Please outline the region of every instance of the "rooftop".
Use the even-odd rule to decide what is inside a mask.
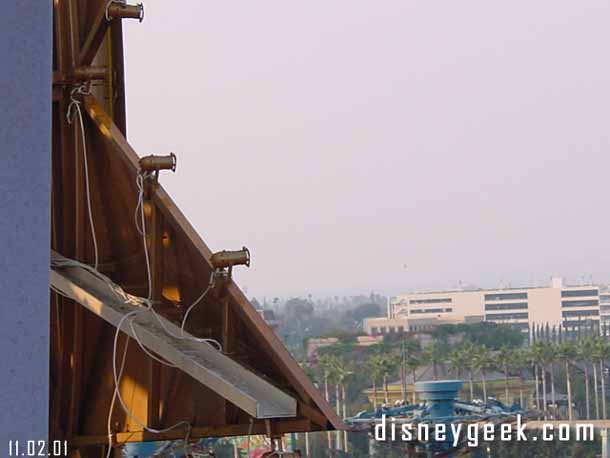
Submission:
[[[455,289],[436,291],[417,291],[409,292],[397,295],[392,299],[413,295],[433,295],[454,294],[480,292],[502,292],[509,291],[522,292],[534,289],[571,289],[588,288],[599,289],[600,291],[604,290],[604,286],[591,284],[569,285],[563,284],[559,287],[554,286],[552,283],[545,286],[529,286],[517,287],[495,288],[484,288],[462,289]]]

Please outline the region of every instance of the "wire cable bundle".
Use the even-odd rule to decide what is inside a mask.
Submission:
[[[78,95],[87,95],[91,94],[91,87],[87,88],[85,84],[79,86],[72,89],[70,96],[70,103],[67,110],[67,120],[70,125],[74,122],[75,111],[78,116],[80,128],[83,151],[84,174],[85,180],[86,196],[89,220],[94,249],[94,268],[97,269],[98,265],[98,249],[92,211],[90,187],[89,179],[87,146],[82,112],[81,107],[81,101],[74,96]]]

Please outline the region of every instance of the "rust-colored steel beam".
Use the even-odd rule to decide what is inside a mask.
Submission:
[[[71,125],[74,138],[73,160],[75,177],[73,190],[75,210],[74,231],[75,251],[74,258],[83,262],[92,262],[88,255],[88,247],[91,240],[90,233],[91,228],[87,216],[86,184],[87,178],[84,164],[85,159],[87,135],[82,133],[80,122],[75,118]],[[82,400],[84,373],[84,357],[83,353],[84,339],[84,322],[83,311],[81,307],[75,306],[73,310],[74,318],[74,337],[72,343],[71,361],[72,367],[72,395],[70,399],[69,422],[71,434],[78,434],[80,425],[81,404]],[[80,45],[78,32],[80,19],[77,9],[77,0],[69,0],[70,21],[72,50],[71,52],[73,57],[78,55]],[[86,130],[88,120],[83,118],[83,126]]]
[[[150,232],[150,238],[145,242],[149,244],[149,253],[151,276],[150,295],[154,303],[160,303],[163,286],[163,247],[162,243],[163,235],[163,223],[156,208],[153,206],[148,220],[146,224]],[[161,427],[160,422],[161,388],[161,370],[160,363],[150,358],[148,362],[149,377],[148,413],[148,424],[150,427],[157,428]],[[154,186],[156,183],[152,183],[148,186]]]
[[[55,222],[60,233],[57,239],[60,249],[68,255],[82,259],[84,252],[83,248],[82,229],[78,230],[79,224],[85,225],[81,194],[75,193],[82,186],[82,148],[76,124],[70,125],[66,118],[69,102],[69,92],[64,88],[57,105],[54,120],[54,135],[59,134],[59,141],[54,153],[54,161],[61,169],[58,179],[53,180],[54,206],[57,211]],[[60,391],[53,400],[56,407],[50,421],[67,438],[78,432],[78,425],[82,368],[80,353],[82,346],[82,312],[70,301],[61,297],[60,301],[63,351],[58,360],[59,365],[58,386]],[[58,0],[54,2],[55,14],[56,70],[64,74],[73,72],[75,65],[75,56],[79,47],[77,6],[75,0]]]
[[[218,427],[194,427],[191,432],[191,438],[208,437],[218,437],[241,436],[250,434],[255,435],[264,435],[268,433],[267,427],[264,422],[256,422],[252,424],[241,424]],[[184,430],[177,429],[160,434],[152,434],[148,432],[139,430],[135,431],[117,433],[113,435],[113,443],[118,444],[133,442],[158,441],[171,440],[183,440],[185,436]],[[305,419],[290,420],[286,419],[279,422],[271,422],[273,434],[278,435],[294,432],[305,432],[310,431],[311,423]],[[71,445],[77,447],[95,445],[109,441],[107,436],[82,436],[73,438]]]
[[[108,70],[106,67],[98,66],[82,66],[74,68],[74,76],[76,80],[103,80],[108,78]]]
[[[53,86],[66,86],[70,88],[78,83],[86,81],[101,80],[106,80],[108,77],[108,68],[101,66],[83,66],[75,68],[72,73],[66,73],[58,71],[53,72]]]
[[[99,9],[79,54],[78,59],[79,66],[90,65],[98,51],[109,25],[109,22],[106,18],[106,6],[102,5]]]

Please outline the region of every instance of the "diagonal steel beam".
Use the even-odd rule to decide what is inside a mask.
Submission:
[[[297,405],[296,400],[206,343],[202,343],[176,338],[165,332],[151,312],[145,312],[135,315],[133,322],[137,337],[142,344],[241,409],[257,419],[274,418],[297,417]],[[125,315],[142,308],[126,303],[111,291],[107,283],[87,270],[77,267],[54,267],[51,271],[51,285],[112,325],[117,327]],[[161,323],[174,335],[180,335],[180,328],[165,318],[160,317]],[[121,331],[135,338],[132,329],[124,319]],[[59,254],[52,252],[52,259],[62,259]]]
[[[109,21],[106,20],[106,5],[105,3],[100,6],[93,23],[78,56],[78,65],[90,65],[95,57],[102,42],[109,25]]]

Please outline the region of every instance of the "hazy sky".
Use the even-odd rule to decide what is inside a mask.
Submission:
[[[174,151],[179,158],[176,175],[163,174],[162,183],[213,251],[248,246],[253,253],[253,267],[236,271],[237,280],[250,296],[350,294],[377,292],[389,294],[432,288],[452,288],[463,282],[482,286],[546,284],[551,275],[561,275],[574,284],[584,276],[600,282],[610,281],[610,138],[610,3],[606,1],[379,1],[171,1],[145,0],[145,22],[125,21],[128,121],[128,139],[141,155]]]

